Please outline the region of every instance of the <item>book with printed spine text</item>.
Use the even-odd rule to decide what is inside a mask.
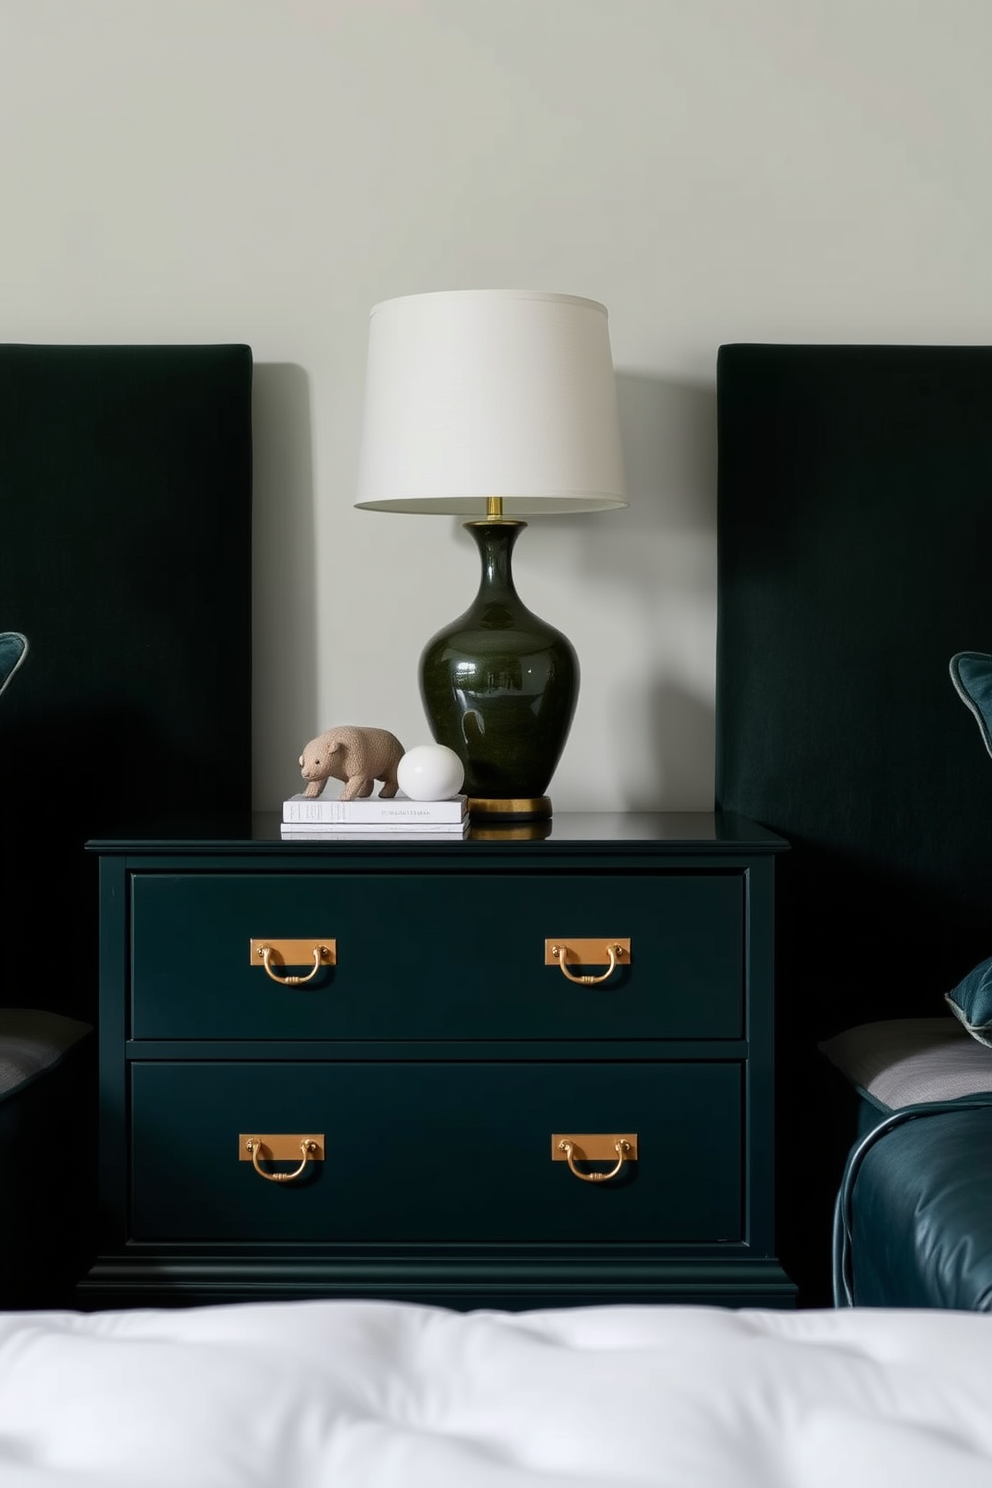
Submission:
[[[469,836],[469,821],[467,817],[461,822],[436,824],[380,823],[282,823],[280,830],[282,838],[302,841],[341,840],[357,841],[370,839],[415,840],[461,840]]]
[[[463,793],[441,801],[416,801],[401,795],[386,799],[377,796],[343,802],[339,799],[308,798],[300,793],[283,802],[283,823],[297,825],[359,825],[383,828],[404,826],[421,827],[432,825],[460,826],[467,818],[467,798]]]

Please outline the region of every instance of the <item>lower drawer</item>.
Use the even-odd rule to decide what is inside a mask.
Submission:
[[[480,1062],[449,1063],[273,1063],[143,1062],[131,1066],[131,1238],[136,1240],[504,1243],[713,1243],[743,1239],[743,1067],[734,1063],[517,1064]],[[574,1175],[565,1160],[552,1161],[552,1134],[636,1134],[639,1154],[612,1179],[590,1182]],[[243,1136],[323,1135],[325,1153],[292,1182],[270,1181],[242,1158]],[[292,1164],[262,1164],[262,1172],[290,1171]],[[601,1163],[578,1166],[580,1172],[607,1171]]]

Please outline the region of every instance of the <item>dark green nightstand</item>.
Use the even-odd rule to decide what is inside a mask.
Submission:
[[[663,1302],[792,1307],[796,1292],[775,1258],[773,1230],[773,910],[775,857],[787,844],[751,822],[703,814],[563,814],[544,838],[281,840],[276,817],[217,827],[202,823],[88,843],[101,859],[101,1214],[99,1257],[80,1287],[80,1306],[117,1306],[306,1297],[386,1297],[465,1308]]]

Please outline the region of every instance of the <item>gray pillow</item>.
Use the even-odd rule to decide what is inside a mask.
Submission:
[[[0,1100],[12,1095],[27,1083],[55,1066],[70,1048],[92,1029],[90,1024],[44,1010],[0,1008]]]
[[[885,1112],[909,1105],[950,1100],[992,1092],[992,1048],[973,1039],[957,1018],[947,1015],[940,1017],[884,1020],[853,1027],[819,1044],[819,1048],[861,1095]]]

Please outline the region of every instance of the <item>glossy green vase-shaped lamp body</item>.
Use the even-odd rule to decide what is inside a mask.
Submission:
[[[546,793],[569,734],[578,695],[579,667],[575,649],[562,633],[533,614],[518,597],[512,577],[511,553],[525,522],[496,520],[465,523],[479,548],[482,566],[480,587],[471,607],[427,642],[419,662],[422,701],[435,740],[453,749],[465,767],[464,791],[470,797],[473,818],[522,819],[550,816],[552,807]]]

